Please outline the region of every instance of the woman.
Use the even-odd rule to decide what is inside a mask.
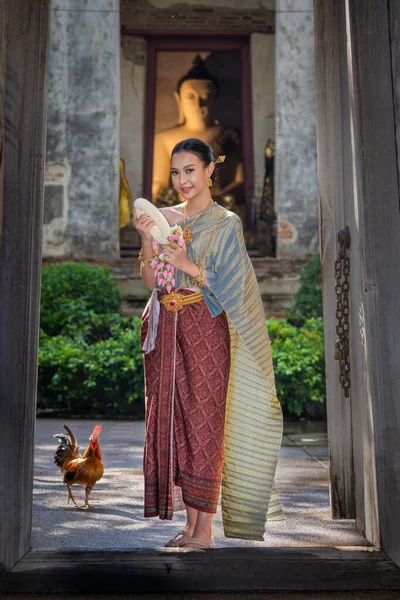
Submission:
[[[263,541],[266,520],[281,520],[283,515],[274,480],[282,433],[282,411],[276,395],[269,341],[260,294],[254,271],[246,250],[240,218],[212,201],[210,190],[214,176],[215,163],[211,148],[199,139],[188,139],[177,144],[171,153],[171,174],[173,186],[187,201],[183,204],[162,210],[171,225],[179,224],[184,230],[185,245],[159,248],[176,270],[175,293],[169,295],[156,289],[151,263],[153,249],[150,230],[154,223],[148,215],[134,216],[134,223],[142,238],[141,271],[143,279],[153,294],[143,316],[142,340],[145,353],[146,431],[144,464],[145,486],[145,515],[171,519],[174,510],[186,508],[187,526],[165,545],[192,548],[212,548],[211,524],[216,508],[222,475],[222,513],[225,536]]]

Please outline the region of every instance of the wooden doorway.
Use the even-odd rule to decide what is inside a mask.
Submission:
[[[3,242],[0,251],[0,416],[2,424],[0,470],[1,509],[0,552],[2,583],[4,590],[37,592],[64,591],[89,592],[231,590],[400,589],[400,563],[398,499],[400,484],[398,476],[398,441],[399,405],[394,400],[399,388],[397,359],[400,354],[398,327],[398,301],[400,276],[398,254],[399,215],[395,131],[397,115],[394,109],[390,48],[390,20],[399,17],[398,4],[369,2],[367,11],[363,0],[315,1],[320,175],[322,250],[324,270],[324,299],[327,350],[334,346],[335,334],[331,312],[333,259],[336,253],[336,213],[350,223],[353,235],[355,281],[361,281],[353,300],[358,320],[362,315],[365,337],[352,340],[352,381],[360,396],[351,408],[353,436],[347,437],[349,408],[333,384],[328,393],[332,422],[331,448],[337,476],[345,481],[349,457],[339,450],[349,441],[360,464],[355,464],[354,475],[360,491],[356,496],[356,513],[367,535],[377,535],[371,526],[377,514],[381,550],[325,548],[218,550],[203,554],[171,552],[31,552],[30,545],[33,452],[40,276],[43,170],[45,127],[45,83],[49,0],[17,0],[1,4],[7,15],[8,41],[4,210]],[[327,356],[327,373],[332,382],[337,378],[337,368]],[[351,143],[343,143],[346,133],[346,109],[351,117]],[[349,157],[352,170],[343,169],[344,156]],[[375,464],[377,487],[368,466]],[[344,214],[336,190],[342,189]],[[337,488],[351,492],[348,484]],[[379,127],[372,126],[378,114]],[[357,428],[353,416],[360,417]],[[350,46],[343,43],[347,35]]]

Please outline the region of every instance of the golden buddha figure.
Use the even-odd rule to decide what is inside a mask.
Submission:
[[[220,87],[217,79],[212,76],[200,56],[197,56],[190,71],[179,80],[175,93],[175,98],[178,106],[179,116],[177,125],[157,133],[154,142],[152,196],[153,202],[159,205],[165,205],[171,202],[176,203],[177,197],[170,194],[170,158],[173,147],[183,139],[192,138],[198,138],[210,145],[216,158],[221,155],[226,155],[226,160],[222,168],[218,170],[217,180],[213,186],[212,193],[214,199],[224,205],[226,202],[229,206],[244,203],[244,178],[240,137],[234,129],[222,126],[217,119],[217,103]]]
[[[119,163],[120,169],[120,182],[119,205],[119,228],[122,229],[128,225],[131,221],[131,194],[130,189],[125,173],[125,163],[123,159],[120,159]]]

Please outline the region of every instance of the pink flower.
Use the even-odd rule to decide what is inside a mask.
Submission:
[[[168,285],[167,284],[166,289],[169,294],[171,292],[172,288],[170,285]]]

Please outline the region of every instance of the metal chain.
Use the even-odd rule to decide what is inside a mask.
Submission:
[[[335,346],[335,359],[339,360],[339,366],[340,372],[339,379],[346,398],[349,397],[350,387],[350,365],[349,342],[349,288],[350,258],[347,254],[347,251],[350,247],[350,231],[347,225],[343,230],[339,231],[337,237],[340,247],[335,265],[335,275],[336,283],[335,287],[336,299],[336,315],[337,321],[336,332],[338,336]]]

